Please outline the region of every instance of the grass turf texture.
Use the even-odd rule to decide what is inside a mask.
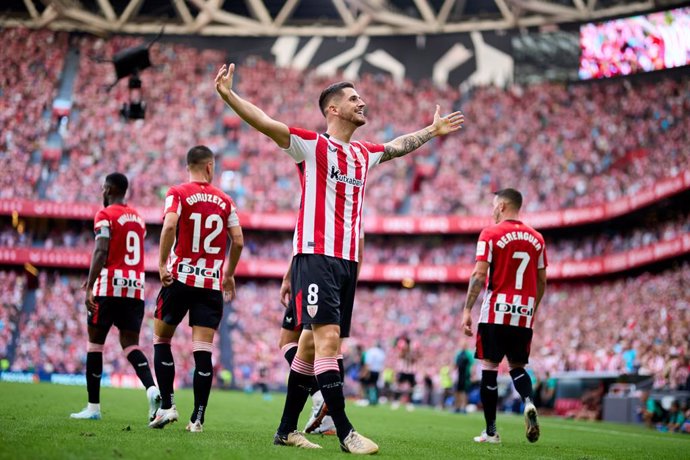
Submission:
[[[184,429],[191,411],[193,395],[190,390],[179,391],[175,396],[181,420],[161,430],[147,429],[147,405],[144,391],[103,388],[101,398],[103,420],[70,420],[69,413],[81,410],[86,404],[86,388],[44,384],[0,383],[0,459],[158,459],[162,458],[217,459],[348,458],[339,450],[337,438],[310,434],[309,439],[322,445],[322,450],[310,451],[272,445],[272,438],[278,423],[284,400],[284,394],[276,394],[271,401],[264,401],[260,395],[212,390],[209,411],[203,433],[186,433]],[[393,412],[388,406],[372,407],[356,407],[350,403],[348,413],[356,428],[380,445],[379,457],[391,459],[464,459],[468,458],[561,459],[690,459],[690,436],[657,432],[640,427],[608,423],[584,423],[544,417],[540,418],[542,437],[535,445],[525,439],[523,417],[499,414],[498,427],[503,443],[499,445],[478,445],[471,440],[484,428],[482,414],[460,415],[421,408],[410,413],[402,409]],[[309,401],[300,421],[299,429],[303,427],[311,406]]]

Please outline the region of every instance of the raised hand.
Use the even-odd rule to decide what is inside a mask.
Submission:
[[[222,96],[220,97],[226,98],[230,95],[232,88],[235,65],[234,63],[228,64],[230,65],[223,64],[219,70],[217,75],[215,79],[215,84],[217,92]]]
[[[454,112],[443,117],[440,114],[440,106],[436,104],[436,111],[435,111],[433,124],[437,136],[442,136],[461,129],[462,125],[464,122],[464,116],[461,111]]]

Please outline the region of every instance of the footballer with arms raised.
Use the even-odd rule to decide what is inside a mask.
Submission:
[[[500,437],[496,429],[497,383],[498,367],[504,356],[507,358],[513,383],[525,405],[524,411],[527,440],[535,443],[540,435],[536,409],[533,403],[533,393],[531,379],[524,369],[529,358],[535,314],[546,289],[546,274],[547,260],[544,240],[541,234],[519,220],[518,216],[522,203],[522,194],[514,189],[508,188],[496,192],[493,201],[493,216],[495,224],[486,228],[480,233],[476,255],[476,265],[471,276],[463,313],[462,325],[467,336],[473,336],[471,310],[484,285],[486,290],[482,304],[477,332],[475,357],[482,361],[482,373],[480,393],[487,428],[473,440],[484,443],[500,443]]]
[[[442,117],[437,105],[432,124],[416,132],[401,136],[385,144],[352,141],[355,130],[366,123],[365,104],[352,83],[342,82],[331,85],[323,90],[319,98],[319,108],[326,120],[327,128],[325,134],[288,126],[270,117],[259,108],[239,96],[232,88],[235,64],[221,67],[215,79],[217,94],[249,125],[269,137],[292,158],[300,171],[302,196],[293,243],[292,285],[297,301],[296,309],[304,326],[291,367],[283,415],[274,439],[274,444],[307,448],[321,448],[295,429],[315,377],[334,422],[342,450],[353,453],[372,454],[378,451],[378,445],[355,430],[346,414],[341,375],[337,357],[341,339],[349,336],[356,285],[364,192],[369,170],[379,164],[410,153],[435,137],[455,132],[461,128],[464,118],[459,111]]]
[[[80,412],[71,414],[73,419],[100,419],[100,386],[103,363],[102,353],[109,330],[113,324],[119,329],[120,343],[126,356],[146,390],[149,403],[149,420],[153,419],[160,400],[160,396],[153,379],[147,358],[138,345],[139,335],[144,313],[144,251],[145,223],[135,209],[125,204],[125,197],[128,187],[127,177],[120,173],[112,173],[107,176],[102,187],[104,208],[95,215],[94,226],[96,245],[94,249],[86,286],[86,304],[89,342],[87,349],[86,372],[88,406]]]
[[[173,388],[175,369],[171,346],[171,340],[177,326],[189,311],[189,324],[192,328],[192,343],[195,366],[193,381],[194,407],[186,430],[192,432],[202,432],[206,410],[213,379],[212,354],[214,333],[221,322],[224,296],[228,302],[235,297],[235,272],[243,247],[243,236],[235,205],[231,198],[212,184],[215,165],[213,153],[206,146],[194,146],[187,154],[187,166],[190,182],[171,187],[166,196],[163,227],[160,239],[159,274],[163,285],[158,296],[154,324],[154,364],[161,395],[161,406],[149,427],[161,428],[179,418],[173,398]],[[231,242],[227,263],[225,262],[228,237]]]

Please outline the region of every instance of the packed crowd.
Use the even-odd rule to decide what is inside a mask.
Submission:
[[[569,285],[550,285],[537,315],[530,366],[540,378],[558,371],[580,370],[637,373],[654,376],[654,388],[682,389],[687,383],[689,368],[688,332],[690,325],[690,264],[686,263],[658,274],[648,274],[595,284]],[[390,358],[385,365],[395,368],[395,339],[404,335],[411,338],[413,347],[419,355],[418,368],[419,380],[425,375],[437,380],[441,367],[451,364],[457,350],[464,339],[457,323],[465,291],[456,287],[420,287],[408,289],[387,285],[362,285],[358,291],[351,339],[346,342],[344,353],[352,360],[358,360],[358,347],[365,349],[379,341]],[[20,338],[12,369],[83,372],[87,341],[81,276],[41,273],[37,296],[37,309],[19,323]],[[250,384],[259,378],[259,370],[270,385],[284,384],[288,369],[277,347],[283,309],[279,302],[279,282],[238,280],[238,298],[232,305],[226,322],[230,326],[235,369],[235,382],[241,386]],[[189,373],[193,364],[189,329],[183,322],[173,342],[179,383],[189,383]],[[108,340],[104,357],[105,372],[131,372],[117,341],[117,333],[112,333]],[[160,284],[150,278],[147,282],[147,311],[140,339],[147,354],[151,354],[153,302]],[[7,343],[7,324],[0,335],[3,343]],[[0,272],[2,278],[14,277],[13,272]],[[9,321],[4,307],[1,322]],[[3,296],[4,303],[18,295]],[[220,362],[216,343],[215,363]]]
[[[25,284],[24,278],[14,271],[0,271],[0,299],[1,304],[0,313],[0,356],[5,355],[6,351],[10,345],[14,333],[16,329],[17,323],[22,306],[22,302]]]
[[[12,28],[0,30],[0,41],[5,51],[0,62],[0,156],[3,166],[0,176],[0,198],[17,197],[23,198],[36,197],[36,186],[40,178],[42,169],[40,156],[51,125],[50,116],[44,118],[44,113],[50,111],[56,94],[67,48],[67,34],[44,31],[31,31],[27,29]]]
[[[224,54],[218,51],[200,50],[183,45],[161,44],[151,47],[150,54],[154,67],[141,73],[143,98],[146,103],[146,121],[125,122],[119,114],[122,104],[131,100],[127,81],[119,81],[110,92],[106,88],[116,79],[110,63],[94,63],[91,58],[110,57],[120,51],[142,43],[140,39],[118,37],[108,41],[83,36],[78,42],[81,58],[74,89],[74,102],[68,126],[65,132],[65,147],[69,161],[59,167],[58,173],[48,192],[49,199],[78,202],[101,200],[98,192],[103,177],[113,171],[120,171],[131,179],[130,197],[137,204],[151,206],[159,205],[169,186],[186,178],[184,155],[191,146],[204,143],[218,152],[223,140],[217,135],[222,107],[214,93],[212,77],[219,62],[223,61]]]
[[[362,75],[355,83],[369,106],[369,122],[362,130],[361,137],[382,143],[430,123],[437,101],[443,112],[461,108],[467,120],[461,135],[432,141],[414,154],[371,171],[367,214],[484,214],[495,188],[512,186],[524,191],[528,211],[565,209],[611,201],[649,187],[659,179],[680,174],[687,161],[682,149],[690,140],[687,127],[690,104],[690,78],[666,79],[651,83],[620,81],[565,87],[554,83],[507,89],[483,88],[464,95],[451,88],[438,89],[427,82],[397,84],[384,75]],[[51,166],[52,181],[45,196],[59,201],[94,201],[101,176],[116,169],[132,178],[132,200],[134,204],[157,205],[168,186],[185,178],[184,153],[191,145],[205,143],[220,154],[219,169],[232,165],[236,172],[229,188],[243,211],[266,212],[296,209],[299,198],[299,186],[291,160],[266,138],[239,122],[215,95],[212,78],[225,56],[221,51],[201,50],[182,45],[159,43],[151,48],[153,67],[142,72],[143,92],[147,105],[146,121],[126,122],[119,117],[120,105],[129,98],[126,82],[120,82],[110,93],[103,89],[114,80],[112,65],[94,63],[90,57],[107,57],[130,46],[141,43],[142,39],[117,37],[107,40],[81,36],[77,41],[81,54],[72,110],[65,131],[65,162]],[[37,47],[36,41],[64,43],[64,35],[11,29],[2,33],[22,60],[6,91],[14,93],[7,113],[14,114],[10,130],[3,129],[4,156],[15,151],[8,148],[7,136],[40,141],[45,137],[39,111],[49,102],[60,73],[61,46]],[[238,65],[236,90],[275,118],[320,131],[325,125],[315,101],[321,89],[334,79],[282,68],[250,56]],[[0,174],[2,182],[16,184],[16,176],[29,174],[27,189],[3,188],[10,196],[31,196],[38,165],[27,169],[28,156],[15,156],[19,170],[4,169]],[[25,61],[25,46],[35,58]],[[19,111],[28,105],[37,109]]]
[[[553,262],[581,260],[628,251],[690,233],[690,214],[673,213],[658,219],[653,212],[646,218],[640,219],[638,224],[607,225],[603,230],[586,234],[561,232],[556,235],[547,234],[546,238],[549,261]],[[452,265],[462,263],[473,263],[476,245],[476,235],[444,235],[400,236],[368,234],[366,238],[365,256],[367,263],[377,264],[436,265]],[[91,249],[93,245],[93,233],[88,222],[73,222],[57,221],[49,226],[43,221],[34,222],[37,227],[26,228],[20,233],[7,222],[3,225],[0,220],[0,247],[25,247]],[[243,257],[264,260],[289,260],[292,254],[291,235],[286,232],[266,232],[245,230],[245,249]],[[149,226],[145,243],[146,250],[156,252],[159,238],[159,227]]]

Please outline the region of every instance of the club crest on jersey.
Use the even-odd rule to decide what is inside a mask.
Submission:
[[[117,277],[112,278],[112,283],[113,287],[143,289],[144,287],[143,283],[138,279],[123,278]]]
[[[334,179],[339,182],[343,183],[357,187],[363,187],[363,181],[359,179],[349,177],[341,172],[341,171],[332,164],[330,175],[330,179]]]
[[[314,318],[318,310],[318,305],[314,304],[315,305],[310,304],[308,305],[307,306],[307,311],[309,315],[313,318]]]
[[[533,316],[533,308],[527,306],[516,304],[511,304],[503,302],[497,302],[494,307],[494,311],[498,313],[507,313],[530,317]]]
[[[220,279],[220,271],[210,268],[198,267],[184,263],[180,263],[178,266],[178,273],[183,274],[199,276],[205,278]]]

